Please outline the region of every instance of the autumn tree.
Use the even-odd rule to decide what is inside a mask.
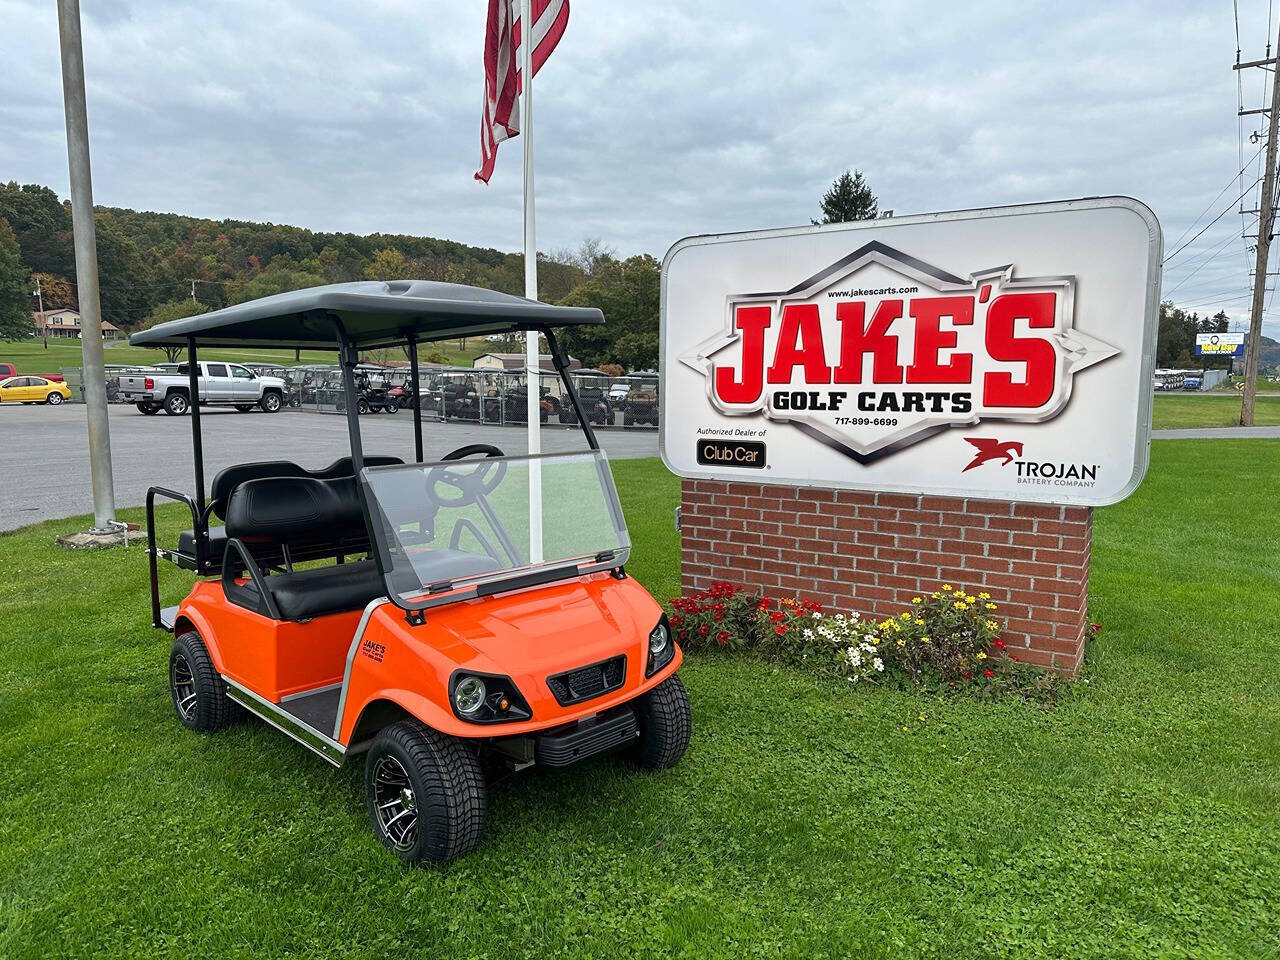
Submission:
[[[860,171],[846,171],[834,180],[820,202],[822,216],[821,220],[812,220],[813,224],[828,224],[873,219],[878,216],[878,202]]]
[[[28,274],[23,266],[17,236],[7,220],[0,217],[0,339],[15,340],[30,337],[34,331],[31,310],[31,300],[27,287]]]

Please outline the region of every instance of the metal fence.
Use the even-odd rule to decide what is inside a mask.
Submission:
[[[527,420],[527,378],[524,370],[513,370],[425,365],[420,369],[418,389],[423,419],[467,422],[482,425],[524,425]],[[660,399],[656,372],[619,377],[590,370],[571,372],[586,418],[599,428],[657,429]],[[277,376],[285,381],[286,410],[326,414],[344,414],[346,407],[341,371],[337,365],[306,365],[289,367],[261,364],[244,364],[261,376]],[[414,388],[408,368],[362,365],[357,368],[357,405],[361,414],[386,415],[412,409]],[[550,425],[576,425],[577,419],[558,374],[544,370],[537,376],[541,422]],[[158,366],[108,366],[106,384],[108,403],[122,403],[118,379],[125,373],[158,374],[165,372]],[[60,371],[72,393],[71,402],[84,402],[82,368],[64,368]]]

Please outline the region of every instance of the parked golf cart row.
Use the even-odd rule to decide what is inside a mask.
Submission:
[[[350,455],[319,471],[282,461],[244,463],[221,470],[205,494],[199,405],[192,406],[195,496],[153,486],[146,495],[152,622],[173,635],[168,674],[173,709],[186,728],[211,734],[250,712],[336,766],[364,752],[366,806],[376,838],[405,862],[444,861],[470,852],[481,840],[486,812],[486,769],[561,768],[605,753],[619,753],[640,770],[661,770],[678,763],[691,739],[690,703],[676,673],[683,658],[660,606],[625,570],[632,547],[608,464],[571,380],[554,328],[604,322],[599,309],[547,305],[478,288],[426,280],[337,284],[280,295],[153,327],[130,338],[136,345],[187,346],[192,371],[201,345],[239,343],[262,349],[296,345],[338,346]],[[510,457],[487,443],[462,447],[438,462],[423,463],[422,417],[413,417],[413,461],[364,454],[359,416],[358,350],[407,345],[415,369],[418,343],[531,329],[543,333],[586,443],[583,452]],[[185,502],[193,523],[170,550],[156,546],[155,497]],[[178,606],[161,609],[158,558],[202,577]]]

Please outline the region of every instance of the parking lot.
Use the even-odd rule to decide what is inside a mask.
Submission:
[[[92,511],[92,500],[86,446],[85,408],[77,403],[60,406],[0,406],[0,436],[6,467],[0,474],[0,531],[47,519]],[[345,417],[288,412],[271,415],[205,407],[201,412],[206,485],[223,466],[254,460],[285,459],[309,468],[322,466],[350,453]],[[190,417],[144,416],[130,406],[109,406],[116,505],[142,506],[148,486],[161,485],[184,491],[194,491]],[[484,426],[455,422],[423,422],[424,455],[427,460],[438,459],[455,448],[474,443],[490,443],[511,454],[525,451],[525,427]],[[394,416],[371,414],[360,418],[365,452],[413,458],[412,416],[402,414]],[[603,449],[614,459],[657,456],[657,432],[650,430],[597,432]],[[586,443],[580,429],[549,425],[542,430],[543,447],[547,452],[583,449]]]

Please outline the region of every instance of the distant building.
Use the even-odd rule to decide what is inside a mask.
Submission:
[[[514,371],[521,371],[525,369],[526,363],[525,353],[488,353],[475,358],[472,368]],[[555,370],[551,356],[543,354],[539,358],[540,370],[550,372]],[[581,368],[582,364],[579,360],[569,357],[569,370],[575,370]]]
[[[81,314],[77,311],[69,307],[41,312],[33,312],[33,320],[38,338],[47,335],[51,339],[79,339],[81,335]],[[116,326],[106,321],[102,321],[103,340],[117,340],[120,336],[120,331]]]

